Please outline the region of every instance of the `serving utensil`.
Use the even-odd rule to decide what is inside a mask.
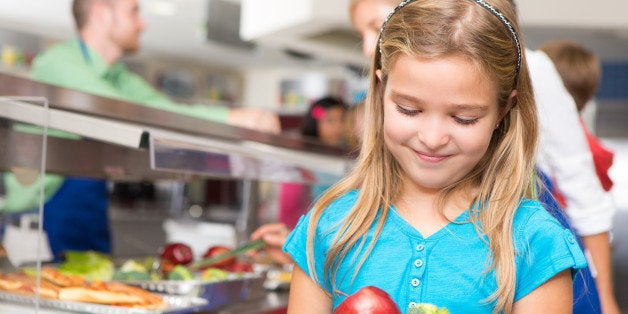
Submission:
[[[245,253],[249,251],[259,249],[265,247],[265,242],[261,239],[259,240],[253,241],[235,248],[231,250],[213,257],[208,258],[194,262],[188,268],[192,271],[198,270],[204,267],[210,267],[217,263],[225,260]]]

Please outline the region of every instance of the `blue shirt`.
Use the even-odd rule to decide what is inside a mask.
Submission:
[[[426,238],[404,220],[392,207],[390,211],[379,239],[352,283],[351,279],[355,265],[362,256],[353,247],[341,264],[336,275],[336,289],[350,296],[364,286],[374,285],[388,292],[403,312],[413,303],[430,303],[446,308],[452,313],[491,313],[494,305],[485,301],[497,288],[493,271],[486,274],[489,257],[489,248],[476,232],[474,225],[468,222],[468,212],[464,212],[452,223]],[[581,268],[586,266],[586,260],[572,233],[563,227],[536,201],[523,199],[516,213],[513,225],[513,236],[516,253],[516,282],[515,301],[520,299],[558,273],[569,268]],[[327,250],[336,235],[338,225],[348,213],[357,199],[359,191],[353,191],[334,201],[324,212],[318,224],[314,242],[315,265],[318,278],[323,278],[323,264]],[[301,219],[285,244],[284,250],[292,256],[298,266],[309,275],[311,271],[307,266],[306,245],[307,230],[311,213]],[[324,289],[332,294],[334,310],[344,299],[343,295],[332,292],[329,281],[325,280]],[[374,230],[373,226],[369,232],[368,242]]]

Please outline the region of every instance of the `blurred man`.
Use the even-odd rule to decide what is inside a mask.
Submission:
[[[140,48],[139,36],[146,26],[139,14],[138,0],[73,0],[72,11],[78,33],[77,38],[57,44],[37,56],[32,65],[32,77],[40,81],[101,96],[139,104],[166,111],[258,130],[275,133],[280,131],[279,119],[275,114],[256,108],[245,108],[231,109],[226,107],[179,104],[172,101],[166,96],[155,89],[141,77],[129,71],[120,60],[124,56],[136,53]],[[43,181],[45,188],[45,204],[44,227],[48,235],[52,251],[57,258],[65,250],[93,250],[110,253],[111,248],[107,214],[108,198],[105,180],[63,177],[55,175],[47,175]],[[25,184],[12,174],[7,174],[4,178],[7,193],[4,210],[10,212],[36,211],[39,203],[39,184]],[[74,135],[52,131],[50,135],[78,138]]]

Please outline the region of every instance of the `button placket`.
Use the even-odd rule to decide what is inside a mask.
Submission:
[[[408,299],[408,309],[419,303],[421,298],[421,292],[423,284],[422,282],[425,269],[426,253],[427,249],[424,241],[417,241],[413,246],[413,250],[409,275],[408,281],[410,293],[411,296]]]

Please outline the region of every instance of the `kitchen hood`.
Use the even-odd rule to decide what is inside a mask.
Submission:
[[[349,0],[241,0],[241,14],[240,35],[243,40],[256,42],[257,44],[270,46],[322,60],[326,60],[361,67],[367,65],[367,59],[362,55],[360,38],[350,25],[348,10]]]

